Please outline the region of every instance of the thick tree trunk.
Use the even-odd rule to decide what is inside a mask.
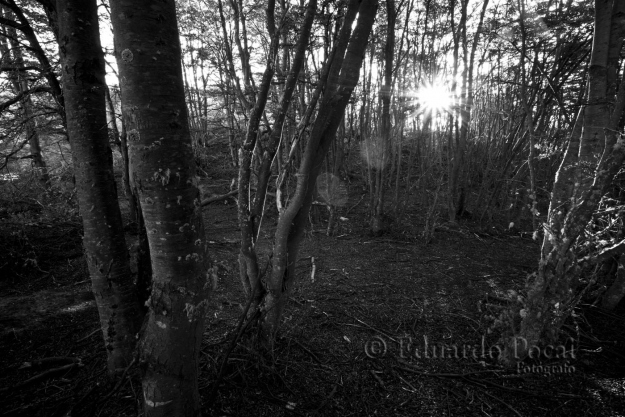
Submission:
[[[141,318],[136,292],[132,280],[128,252],[124,236],[113,172],[112,157],[106,130],[106,116],[104,104],[104,61],[99,38],[96,0],[57,0],[58,9],[63,10],[59,24],[63,78],[63,85],[68,123],[68,130],[72,151],[77,192],[84,229],[84,247],[108,355],[108,368],[111,373],[123,370],[132,360]]]
[[[200,412],[198,385],[198,356],[203,333],[209,285],[207,285],[208,256],[186,107],[181,65],[181,53],[174,0],[111,0],[111,14],[115,37],[115,48],[121,83],[123,116],[127,127],[131,179],[137,190],[149,242],[152,271],[152,292],[148,301],[149,313],[140,349],[143,378],[145,416],[197,416]]]

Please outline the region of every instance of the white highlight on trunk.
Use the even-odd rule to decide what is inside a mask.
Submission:
[[[147,399],[145,400],[145,404],[149,406],[150,407],[155,408],[159,407],[164,406],[174,401],[172,400],[164,402],[154,402]]]

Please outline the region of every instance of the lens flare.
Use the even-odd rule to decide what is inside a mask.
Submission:
[[[447,88],[442,83],[432,83],[421,86],[416,93],[417,100],[424,111],[435,113],[436,112],[442,113],[450,110],[453,103],[453,99]]]

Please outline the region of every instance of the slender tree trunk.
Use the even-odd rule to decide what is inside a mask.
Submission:
[[[252,104],[247,99],[245,94],[241,88],[241,84],[234,65],[234,61],[227,31],[225,17],[223,11],[223,7],[222,0],[218,0],[218,9],[220,17],[224,46],[224,50],[228,67],[228,75],[234,82],[234,88],[237,96],[244,111],[247,112],[252,108]]]
[[[451,93],[455,102],[453,111],[449,113],[448,119],[449,127],[449,132],[447,153],[448,161],[448,198],[447,200],[449,221],[453,223],[456,219],[458,205],[460,173],[464,159],[464,143],[460,134],[457,128],[458,126],[457,114],[459,113],[461,122],[464,114],[464,110],[457,93],[457,77],[459,66],[459,56],[461,44],[461,40],[467,41],[461,34],[466,33],[466,24],[468,0],[460,0],[461,4],[461,16],[457,26],[455,22],[455,16],[456,0],[450,0],[450,19],[453,38],[453,48],[452,81]],[[466,76],[466,70],[462,74]]]
[[[616,95],[609,98],[614,104],[611,110],[605,103],[609,89],[607,79],[610,72],[608,55],[611,45],[623,43],[623,31],[617,31],[618,36],[610,37],[612,25],[621,25],[625,3],[620,1],[595,0],[595,28],[591,58],[591,68],[588,86],[588,103],[580,114],[584,114],[581,135],[577,137],[578,129],[574,128],[572,138],[556,178],[541,259],[535,278],[527,284],[527,298],[520,303],[516,303],[504,315],[511,323],[512,333],[502,335],[507,347],[501,360],[510,364],[524,359],[532,347],[542,344],[550,344],[556,341],[563,323],[568,318],[576,303],[574,283],[580,273],[575,254],[576,242],[591,219],[595,210],[614,177],[620,170],[625,159],[625,137],[619,134],[625,108],[625,79],[622,79]],[[604,152],[598,143],[614,144]],[[581,167],[570,169],[575,162],[584,165],[584,173]],[[565,197],[566,190],[570,189],[569,184],[575,188]],[[572,152],[579,147],[577,158]],[[607,110],[607,115],[597,109]],[[596,155],[601,155],[597,162]]]
[[[264,290],[259,284],[260,280],[257,255],[255,251],[255,246],[264,212],[266,195],[273,161],[283,135],[283,127],[295,88],[303,63],[316,10],[317,0],[310,0],[298,42],[296,54],[281,97],[279,107],[275,115],[271,133],[265,144],[264,151],[261,158],[256,195],[253,201],[249,197],[251,165],[251,153],[258,135],[258,127],[270,87],[270,82],[274,72],[273,63],[277,49],[277,43],[279,34],[275,35],[272,43],[273,47],[263,79],[256,104],[250,118],[246,139],[240,151],[239,186],[239,223],[241,230],[241,247],[239,257],[240,279],[248,297],[256,288],[255,300],[250,311],[255,311]]]
[[[384,230],[383,221],[385,184],[384,183],[387,162],[391,157],[391,119],[390,108],[392,95],[393,71],[393,62],[395,43],[395,31],[396,13],[394,0],[387,0],[387,22],[386,41],[384,49],[384,84],[381,89],[380,93],[382,105],[382,115],[380,135],[380,143],[376,150],[377,152],[381,152],[379,165],[375,167],[374,173],[373,196],[372,201],[370,231],[376,235],[380,233]]]
[[[529,154],[527,159],[529,180],[529,192],[530,208],[532,219],[532,228],[536,233],[537,225],[536,174],[535,171],[535,148],[534,127],[533,123],[534,117],[532,108],[534,103],[531,103],[526,91],[529,87],[526,71],[527,37],[525,22],[526,15],[525,10],[525,0],[518,0],[518,4],[520,12],[519,20],[521,32],[521,46],[520,57],[521,77],[521,85],[520,94],[521,106],[523,106],[525,115],[525,131],[528,137],[529,147]],[[520,218],[522,211],[519,211]]]
[[[42,72],[47,81],[53,96],[59,106],[58,112],[62,120],[62,124],[66,126],[65,108],[63,95],[63,91],[51,64],[36,35],[35,32],[23,12],[20,6],[17,5],[14,0],[6,0],[6,5],[15,15],[18,21],[12,21],[5,18],[0,18],[0,23],[9,26],[13,27],[21,31],[24,35],[30,46],[30,50],[39,62],[42,68]]]
[[[124,236],[113,172],[112,157],[107,135],[104,96],[104,61],[99,38],[96,0],[57,0],[57,8],[64,11],[59,22],[63,76],[63,85],[68,121],[68,129],[73,157],[79,206],[84,228],[83,242],[107,350],[109,372],[114,373],[126,368],[132,359],[141,318],[136,292],[132,280],[128,252]]]
[[[138,219],[138,204],[135,190],[130,177],[130,171],[127,139],[128,139],[127,131],[125,122],[123,120],[123,110],[122,113],[121,131],[119,135],[121,155],[122,155],[123,167],[123,171],[122,183],[125,195],[128,201],[129,207],[129,213],[131,221],[135,221],[139,224],[141,223]],[[114,108],[111,114],[115,115]],[[113,108],[111,102],[110,104],[111,108]],[[120,91],[120,98],[121,96],[121,89]]]
[[[45,161],[42,154],[39,135],[37,130],[35,117],[33,113],[33,102],[30,94],[26,94],[21,102],[22,108],[22,118],[26,136],[28,140],[32,161],[38,172],[39,178],[42,183],[46,187],[50,185],[50,179]],[[11,73],[9,77],[13,83],[16,93],[26,93],[29,89],[27,74],[19,69],[24,67],[24,60],[21,48],[18,41],[17,30],[13,27],[7,25],[6,29],[12,52],[13,57],[12,61],[18,69]],[[8,47],[4,46],[3,54],[9,57]]]
[[[119,148],[122,158],[122,185],[125,197],[126,197],[129,203],[129,213],[131,221],[137,221],[137,205],[134,199],[130,183],[128,160],[127,137],[125,128],[122,122],[122,132],[120,133],[117,123],[117,117],[111,96],[110,88],[107,87],[105,91],[106,106],[107,112],[107,121],[110,129],[113,135],[113,141]]]
[[[263,315],[261,319],[261,336],[267,345],[271,345],[275,339],[285,305],[296,278],[295,271],[299,248],[312,202],[316,180],[330,145],[334,138],[353,90],[357,83],[369,36],[375,17],[378,4],[376,0],[351,0],[348,5],[346,14],[333,56],[325,65],[330,65],[327,84],[319,110],[298,171],[296,189],[288,206],[279,208],[279,218],[274,240],[272,265],[261,307]],[[350,38],[352,24],[357,12],[359,17],[355,28]],[[281,198],[278,189],[277,198]]]
[[[271,44],[269,48],[269,54],[257,98],[250,115],[245,139],[239,151],[238,202],[238,218],[241,231],[241,244],[239,256],[239,263],[240,279],[246,295],[250,296],[254,293],[254,298],[259,299],[261,289],[257,284],[260,280],[258,269],[258,261],[255,249],[256,231],[258,218],[252,207],[250,195],[252,165],[254,153],[258,146],[260,121],[268,99],[271,83],[275,70],[274,62],[278,46],[278,40],[275,30],[273,14],[276,0],[270,0],[266,10],[268,31],[271,37]],[[255,301],[251,311],[255,311],[257,302]]]
[[[128,142],[131,178],[137,190],[150,248],[152,275],[152,289],[148,303],[149,311],[140,350],[143,378],[144,411],[146,416],[197,416],[200,412],[198,385],[198,356],[203,333],[209,285],[207,285],[208,257],[187,114],[181,64],[181,53],[174,0],[111,0],[111,14],[115,37],[115,48],[121,83],[123,114],[128,132]]]

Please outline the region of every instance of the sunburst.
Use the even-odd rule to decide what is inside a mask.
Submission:
[[[416,97],[422,111],[433,114],[446,112],[452,109],[453,102],[453,98],[445,85],[438,82],[423,84],[416,92]]]

